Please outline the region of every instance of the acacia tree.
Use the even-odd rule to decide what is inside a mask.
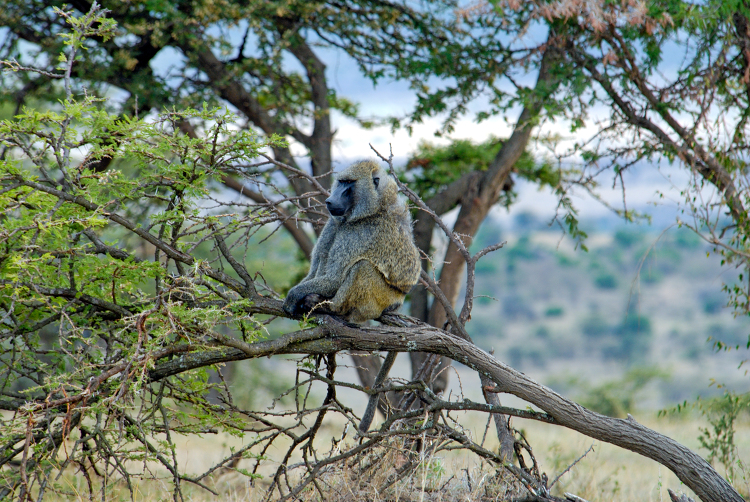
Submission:
[[[623,206],[615,210],[628,220],[638,216],[627,208],[623,173],[635,167],[673,165],[683,168],[691,174],[691,182],[683,187],[685,218],[680,222],[700,234],[722,254],[726,264],[747,268],[747,204],[748,106],[750,79],[749,23],[750,5],[745,1],[697,3],[676,1],[634,2],[584,2],[576,0],[553,2],[523,2],[504,0],[492,5],[476,4],[486,12],[499,12],[529,27],[549,26],[561,45],[561,69],[565,72],[552,100],[557,109],[551,116],[568,124],[576,139],[555,144],[556,160],[581,167],[579,179],[568,179],[570,187],[596,188],[598,180],[607,176],[623,189]],[[747,283],[731,287],[732,304],[742,316],[749,314]]]
[[[676,223],[696,231],[722,258],[722,265],[739,269],[739,280],[723,286],[736,316],[750,316],[750,256],[748,252],[749,224],[746,211],[750,197],[748,122],[750,102],[750,6],[746,1],[720,2],[653,2],[591,3],[574,1],[560,2],[500,2],[497,8],[524,14],[530,23],[560,20],[558,32],[564,37],[565,67],[570,71],[565,91],[571,99],[563,115],[577,133],[575,144],[557,144],[556,154],[560,162],[580,165],[582,186],[588,189],[604,176],[622,188],[623,206],[616,210],[628,220],[636,215],[627,209],[623,173],[638,167],[655,169],[663,165],[684,170],[689,181],[680,187],[682,212]],[[733,423],[737,412],[750,410],[750,393],[726,392],[718,419],[712,420],[712,430],[705,429],[700,441],[710,452],[710,458],[720,458],[732,474],[737,463]],[[715,349],[750,349],[750,333],[747,342],[730,347],[714,341]]]
[[[3,494],[28,499],[56,489],[54,476],[73,464],[105,498],[111,476],[127,482],[149,473],[133,470],[128,460],[144,459],[164,466],[179,499],[185,483],[199,484],[227,465],[253,476],[262,468],[265,451],[284,438],[291,443],[270,481],[267,495],[293,499],[313,484],[337,462],[366,454],[389,437],[402,437],[413,448],[463,447],[515,474],[535,497],[553,500],[544,477],[518,457],[520,468],[509,463],[508,449],[524,444],[511,438],[498,455],[471,439],[451,419],[449,411],[473,409],[495,414],[501,439],[508,439],[508,427],[501,414],[535,419],[571,428],[651,457],[669,467],[704,500],[742,500],[698,455],[630,420],[617,420],[591,413],[488,356],[472,344],[463,327],[471,314],[474,264],[490,248],[472,256],[467,249],[468,239],[494,203],[531,136],[531,129],[560,87],[563,67],[560,29],[552,30],[543,44],[509,56],[541,65],[535,88],[528,90],[516,129],[482,173],[466,173],[431,188],[444,195],[423,200],[406,186],[401,187],[425,220],[442,229],[467,271],[467,290],[461,311],[453,311],[459,291],[448,289],[453,261],[441,268],[441,289],[426,272],[422,285],[436,297],[437,329],[414,319],[386,315],[380,327],[352,327],[326,316],[270,342],[263,339],[265,326],[283,313],[276,292],[241,258],[256,245],[250,238],[268,224],[290,225],[289,210],[299,211],[298,220],[313,221],[327,188],[318,176],[282,159],[289,147],[279,134],[262,137],[232,126],[229,116],[213,109],[173,111],[149,120],[108,113],[97,95],[79,87],[88,77],[75,68],[117,55],[118,29],[93,7],[86,16],[40,9],[53,33],[63,20],[73,24],[62,67],[31,68],[18,61],[5,63],[32,89],[55,88],[63,93],[58,110],[27,110],[0,128],[3,145],[1,202],[5,219],[2,237],[3,379],[0,407],[13,413],[2,425]],[[326,413],[337,413],[354,423],[356,415],[336,398],[336,387],[347,384],[335,380],[336,354],[343,350],[423,351],[461,361],[481,373],[488,403],[443,401],[431,388],[438,358],[419,365],[414,384],[355,387],[368,393],[401,390],[404,404],[391,414],[380,430],[354,445],[342,441],[325,455],[314,444]],[[313,405],[301,400],[292,411],[264,412],[236,407],[228,388],[219,388],[219,405],[202,398],[209,386],[201,369],[224,362],[290,352],[314,357],[301,368],[296,391],[321,383],[327,391],[322,403]],[[175,455],[174,436],[220,429],[257,435],[252,443],[195,477],[181,470]],[[228,201],[215,184],[245,187],[250,181],[276,190],[279,177],[269,166],[297,191]],[[475,197],[453,199],[463,205],[456,226],[450,230],[438,216],[449,208],[435,205],[462,186]],[[501,407],[493,402],[498,392],[514,393],[545,411],[535,412]],[[446,90],[443,97],[457,96],[459,109],[481,80],[466,69],[467,94]],[[416,79],[417,53],[413,67],[398,69]],[[249,456],[252,469],[240,468],[237,463]],[[294,454],[302,455],[304,462],[288,466]],[[418,456],[397,477],[419,465]],[[422,113],[426,113],[430,96],[424,95]],[[260,151],[264,145],[274,150],[273,157]],[[61,80],[63,85],[49,86],[44,80]],[[224,90],[226,74],[215,84]],[[73,153],[86,151],[83,161]]]
[[[449,121],[462,114],[472,99],[490,87],[498,113],[526,100],[531,89],[502,93],[494,81],[520,65],[544,65],[537,85],[541,96],[530,100],[517,122],[516,129],[491,164],[475,164],[442,177],[423,163],[419,175],[430,187],[424,194],[427,203],[439,216],[461,205],[462,210],[454,230],[470,240],[503,189],[512,187],[511,171],[538,183],[540,179],[532,162],[518,162],[529,141],[534,123],[554,85],[555,64],[544,43],[516,50],[496,37],[507,21],[495,16],[483,17],[479,26],[466,16],[456,16],[457,3],[442,0],[417,7],[408,2],[209,2],[140,4],[102,3],[118,26],[117,35],[107,40],[92,39],[72,74],[74,84],[98,93],[114,88],[128,93],[118,112],[126,117],[165,109],[227,104],[243,119],[243,126],[267,137],[276,134],[304,148],[308,159],[294,158],[289,145],[272,145],[274,159],[314,177],[323,188],[329,187],[333,168],[331,146],[336,133],[331,120],[337,112],[368,126],[374,122],[360,118],[355,104],[331,90],[319,47],[343,51],[373,82],[388,78],[409,79],[419,101],[412,120],[449,110]],[[307,195],[316,188],[305,176],[283,177],[268,185],[279,165],[250,168],[253,178],[241,181],[233,172],[224,173],[223,184],[260,207],[282,197],[289,203],[271,205],[282,217],[280,222],[309,260],[314,238],[299,222],[310,222],[317,233],[327,217],[317,206],[307,207]],[[66,2],[11,1],[0,14],[0,24],[7,32],[0,56],[54,67],[61,43],[57,36],[64,23],[51,9]],[[55,99],[56,87],[40,75],[5,74],[5,98],[19,107],[28,101]],[[432,258],[442,269],[438,282],[453,306],[457,300],[464,269],[457,249],[451,245],[444,256]],[[441,304],[419,287],[411,296],[411,315],[441,328],[446,320]],[[430,218],[417,218],[415,236],[425,256],[424,269],[429,271],[434,224]],[[363,382],[371,385],[380,363],[378,358],[354,356]],[[195,139],[202,125],[197,119],[180,121],[180,130]],[[174,54],[169,73],[155,71],[154,62],[159,55]],[[431,89],[422,82],[431,77],[452,79],[456,85]],[[559,171],[540,181],[560,186],[566,173]],[[91,1],[68,2],[80,13],[89,12]],[[441,372],[434,386],[443,391],[448,372]],[[107,169],[112,159],[104,158],[96,164],[99,172]],[[413,375],[424,358],[414,353]],[[118,139],[109,134],[102,138],[116,143]]]

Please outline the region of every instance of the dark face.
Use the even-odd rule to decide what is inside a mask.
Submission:
[[[354,203],[354,196],[355,180],[339,180],[330,196],[326,201],[326,205],[329,212],[332,216],[342,216],[348,212],[352,207]]]
[[[326,205],[331,215],[335,217],[342,217],[347,215],[351,215],[355,204],[355,190],[370,190],[366,185],[368,178],[352,179],[345,177],[339,179],[330,196],[326,201]],[[374,172],[372,176],[372,184],[377,191],[380,180],[379,173]],[[359,204],[364,203],[360,200]],[[366,201],[371,203],[373,201]]]

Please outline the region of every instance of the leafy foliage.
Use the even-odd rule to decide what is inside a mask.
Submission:
[[[225,259],[269,218],[264,210],[251,211],[218,199],[213,188],[224,170],[240,171],[265,147],[283,144],[277,137],[261,141],[254,133],[234,128],[234,117],[225,110],[207,108],[166,113],[148,120],[116,116],[106,111],[101,100],[89,95],[75,96],[67,78],[86,37],[109,37],[114,24],[94,10],[84,17],[67,16],[74,34],[65,37],[66,51],[60,61],[66,96],[57,109],[40,110],[24,108],[15,118],[0,122],[0,209],[3,218],[0,234],[1,384],[0,408],[15,412],[0,423],[0,437],[6,438],[3,455],[6,461],[19,453],[11,446],[24,438],[28,453],[20,470],[4,471],[4,485],[26,492],[44,492],[49,471],[90,456],[89,442],[96,445],[96,460],[128,477],[123,461],[162,462],[173,455],[172,443],[152,440],[155,434],[192,433],[215,428],[240,434],[238,416],[210,405],[204,398],[210,387],[206,368],[185,372],[177,379],[154,382],[148,377],[157,359],[192,348],[209,347],[229,329],[249,342],[265,335],[262,325],[250,312],[251,303],[238,281],[217,268],[219,247],[226,249]],[[192,119],[206,123],[205,139],[190,138],[179,131],[176,123]],[[117,164],[104,172],[94,169],[103,157],[117,157]],[[68,440],[76,440],[65,460],[58,460],[57,450]]]
[[[738,418],[750,412],[750,396],[743,394],[739,395],[733,392],[726,391],[722,396],[706,401],[699,401],[698,406],[709,422],[709,427],[702,428],[699,440],[702,447],[709,451],[708,459],[711,463],[717,461],[723,465],[730,480],[734,480],[735,476],[743,470],[742,462],[737,453],[737,447],[735,439],[735,426]]]
[[[685,193],[691,211],[731,209],[729,233],[710,231],[709,240],[726,251],[728,262],[745,262],[744,135],[740,131],[723,150],[709,126],[717,117],[742,130],[746,104],[741,28],[737,44],[727,21],[710,16],[710,34],[697,25],[702,8],[670,2],[647,6],[610,3],[500,2],[486,9],[455,11],[455,1],[437,1],[412,7],[411,2],[240,2],[232,1],[110,3],[113,22],[103,18],[96,3],[73,2],[82,16],[54,9],[60,3],[11,1],[0,13],[7,35],[0,52],[10,72],[3,74],[4,104],[17,107],[13,119],[0,123],[0,205],[3,221],[0,242],[1,407],[13,414],[0,424],[3,497],[12,492],[23,500],[57,489],[50,475],[75,462],[88,477],[88,466],[103,465],[106,476],[119,474],[132,490],[128,461],[163,465],[179,499],[181,482],[199,483],[213,471],[254,454],[247,448],[232,454],[203,475],[191,479],[178,470],[172,434],[210,431],[265,434],[253,442],[265,452],[279,436],[292,442],[270,485],[291,499],[313,483],[319,468],[338,454],[338,442],[326,459],[318,459],[312,443],[327,411],[334,410],[353,422],[353,411],[337,400],[333,350],[299,364],[294,412],[262,415],[237,409],[227,388],[218,389],[220,405],[205,399],[209,385],[207,365],[259,353],[267,319],[279,314],[276,292],[243,265],[258,235],[273,237],[264,224],[283,225],[308,257],[313,242],[297,221],[319,225],[325,217],[315,197],[325,193],[331,180],[332,111],[372,126],[354,103],[327,86],[325,65],[312,48],[343,50],[374,83],[385,78],[407,79],[418,99],[409,118],[389,117],[392,126],[410,125],[435,114],[444,114],[443,132],[449,132],[474,98],[486,96],[490,105],[476,116],[480,120],[521,107],[525,111],[504,146],[460,144],[423,153],[436,159],[415,181],[426,196],[471,172],[488,171],[506,144],[516,147],[516,175],[553,188],[559,197],[560,224],[583,246],[570,187],[592,190],[605,161],[616,182],[637,161],[681,161],[699,176]],[[558,157],[555,169],[523,155],[533,127],[545,120],[565,120],[573,133],[584,129],[591,110],[602,103],[616,110],[589,142],[577,144]],[[403,407],[401,418],[412,419],[405,434],[451,440],[502,466],[506,459],[483,448],[447,422]],[[644,80],[658,73],[667,44],[679,43],[684,32],[698,39],[697,49],[654,101]],[[506,174],[496,178],[482,216],[466,223],[464,235],[472,236],[496,199]],[[292,488],[286,463],[295,451],[304,455],[305,478]],[[311,174],[300,168],[288,144],[292,138],[309,154]],[[307,397],[314,382],[323,383],[328,391],[320,408],[308,406]],[[422,392],[436,411],[452,407],[418,382],[409,395]],[[541,493],[548,489],[535,464],[523,479]],[[719,203],[702,206],[698,194],[710,184],[718,190]],[[714,85],[721,91],[710,99],[679,108],[684,97],[703,96]],[[687,133],[669,119],[682,112],[696,123]],[[215,105],[230,103],[247,122],[239,124]],[[523,34],[540,25],[546,40],[526,43]],[[534,89],[519,84],[518,76],[540,71]],[[157,54],[174,61],[167,72],[155,71]],[[466,308],[453,330],[469,318],[472,296],[467,286]],[[120,104],[102,98],[113,90],[128,94]],[[316,333],[312,322],[286,340]],[[232,200],[220,183],[254,202]],[[724,71],[732,76],[724,87],[713,79]],[[570,167],[563,161],[572,155],[583,163]],[[733,21],[747,14],[734,4]],[[22,108],[28,102],[46,103],[49,107]],[[736,306],[746,308],[741,285]],[[624,206],[620,213],[628,220],[635,215]],[[254,480],[256,470],[237,469]],[[440,285],[459,287],[457,277]],[[526,412],[548,422],[548,415]],[[457,206],[453,200],[439,214]]]
[[[470,140],[455,140],[444,146],[440,146],[425,142],[420,143],[417,150],[408,161],[404,178],[424,200],[437,195],[441,189],[468,173],[486,171],[503,144],[503,140],[491,137],[484,142],[477,144]],[[541,187],[547,186],[555,189],[560,186],[562,173],[546,162],[538,162],[529,152],[525,152],[515,164],[513,170],[519,177],[537,184]],[[512,204],[515,194],[507,190],[501,198],[500,203],[506,207]]]

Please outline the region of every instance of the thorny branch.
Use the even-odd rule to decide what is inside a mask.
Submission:
[[[284,153],[287,147],[228,128],[229,118],[216,111],[169,112],[149,122],[119,122],[97,114],[103,125],[83,139],[71,128],[73,118],[95,113],[97,101],[86,95],[77,103],[69,80],[76,50],[71,49],[63,84],[68,98],[62,110],[30,115],[3,130],[0,143],[28,163],[0,163],[0,262],[4,275],[0,287],[0,410],[0,497],[27,501],[61,489],[49,481],[76,471],[86,479],[89,498],[105,498],[115,479],[123,479],[132,496],[136,477],[171,482],[174,500],[184,500],[183,481],[213,491],[212,478],[232,470],[263,486],[267,498],[294,499],[309,489],[323,495],[327,477],[343,466],[354,466],[373,480],[379,452],[391,450],[395,458],[382,487],[405,481],[439,451],[468,450],[491,465],[497,477],[514,476],[533,500],[555,500],[535,462],[512,464],[507,456],[487,449],[460,424],[459,415],[469,412],[530,419],[570,428],[650,457],[668,467],[704,499],[742,500],[706,462],[683,446],[632,421],[614,419],[591,412],[516,371],[475,346],[464,329],[472,310],[476,261],[503,244],[491,246],[472,256],[463,241],[413,192],[401,183],[401,190],[444,231],[466,262],[468,281],[463,309],[457,314],[428,273],[422,279],[445,309],[450,324],[436,328],[403,316],[385,315],[380,326],[351,326],[331,316],[312,317],[296,332],[277,320],[284,315],[276,285],[267,283],[261,254],[271,246],[269,224],[283,225],[294,213],[308,213],[327,192],[319,171],[311,175],[262,151],[266,147]],[[341,351],[392,352],[425,352],[459,361],[480,374],[487,404],[436,395],[429,386],[438,371],[436,356],[421,367],[414,382],[389,382],[380,390],[335,380]],[[291,354],[300,355],[294,381],[271,406],[239,400],[221,373],[225,363]],[[216,434],[221,431],[246,436],[248,442],[199,474],[191,474],[177,461],[175,436],[183,434]],[[359,417],[342,399],[344,387],[368,394],[391,389],[405,396],[376,431],[355,436]],[[230,200],[210,190],[228,173],[247,174],[247,182],[274,188],[273,175],[301,178],[310,190],[278,191],[259,205]],[[214,82],[228,98],[236,99],[274,132],[279,125],[254,101],[237,94],[226,66],[207,50],[199,55],[201,67],[223,77]],[[104,172],[93,170],[90,162],[77,163],[70,152],[86,145],[92,160],[119,157],[129,164]],[[516,395],[537,408],[522,411],[491,402],[496,392]],[[95,3],[83,26],[100,37],[107,28]],[[178,131],[192,117],[209,124],[203,138],[185,136]],[[297,53],[313,80],[320,67],[301,45]],[[527,442],[512,436],[514,448],[531,453]],[[259,170],[258,155],[274,166],[270,173]],[[95,139],[117,132],[121,140],[112,144]],[[318,86],[316,100],[325,100],[325,88]]]

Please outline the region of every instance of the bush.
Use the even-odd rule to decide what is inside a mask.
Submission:
[[[697,235],[693,231],[686,228],[679,228],[676,233],[674,239],[675,244],[681,249],[693,250],[699,248],[703,244],[703,240]]]
[[[623,323],[616,331],[619,343],[614,356],[625,359],[630,363],[637,361],[642,361],[646,359],[648,354],[652,339],[652,333],[651,322],[648,317],[629,311]]]
[[[750,414],[750,394],[737,394],[733,392],[727,391],[721,396],[707,401],[698,401],[698,406],[709,423],[709,427],[701,428],[699,439],[702,447],[709,452],[707,459],[710,462],[718,461],[725,466],[729,480],[734,478],[740,464],[735,439],[735,423],[740,416]]]
[[[522,368],[527,362],[535,366],[541,366],[546,362],[548,354],[540,348],[526,345],[522,346],[516,346],[512,347],[507,350],[507,358],[510,365],[516,368]]]
[[[595,277],[594,282],[597,288],[602,289],[609,290],[616,289],[618,285],[618,281],[616,276],[610,273],[603,273]]]
[[[617,245],[624,248],[629,248],[643,240],[644,236],[642,231],[630,229],[631,228],[624,228],[617,230],[614,236],[614,240]]]
[[[542,325],[538,327],[534,333],[534,336],[543,339],[548,339],[551,337],[551,333],[548,327]]]
[[[600,338],[612,333],[612,328],[602,316],[598,314],[595,314],[588,317],[582,322],[581,329],[584,335],[589,338]]]
[[[502,303],[503,313],[509,320],[522,319],[532,320],[536,319],[536,315],[533,309],[529,306],[529,302],[518,296],[509,295],[504,298]]]
[[[510,247],[506,253],[507,259],[513,261],[515,260],[532,261],[539,259],[540,255],[539,250],[531,243],[529,235],[522,235],[514,245]]]
[[[562,267],[567,267],[571,268],[577,266],[578,262],[574,257],[558,251],[554,253],[557,260],[558,265]]]
[[[564,308],[560,306],[550,306],[545,310],[545,314],[543,314],[547,317],[560,317],[564,315]]]
[[[243,287],[235,274],[251,236],[274,217],[264,208],[236,205],[210,193],[224,173],[252,163],[264,148],[285,144],[276,137],[266,140],[234,125],[234,116],[223,108],[171,110],[145,120],[109,114],[108,103],[89,92],[77,94],[67,79],[58,105],[45,110],[27,109],[10,120],[0,121],[0,205],[2,257],[0,261],[0,303],[4,312],[0,350],[1,409],[15,411],[0,420],[1,479],[0,499],[18,492],[17,500],[27,500],[31,486],[41,501],[55,470],[78,465],[91,485],[86,464],[106,478],[129,478],[128,461],[138,459],[143,470],[168,464],[174,453],[171,435],[218,431],[241,435],[247,430],[239,414],[210,402],[217,392],[224,392],[222,404],[231,403],[229,389],[211,378],[211,363],[178,368],[179,378],[168,372],[158,378],[152,371],[202,348],[209,352],[231,334],[248,344],[267,335],[264,322],[253,315],[250,286]],[[71,72],[78,53],[87,49],[87,36],[106,41],[115,35],[115,25],[94,5],[89,14],[78,17],[57,11],[74,27],[72,33],[64,34],[66,49],[57,72]],[[192,138],[179,131],[178,123],[203,123],[204,138]],[[17,467],[12,467],[20,450],[25,452]]]
[[[722,293],[715,291],[707,291],[700,294],[700,300],[701,300],[704,313],[711,315],[719,314],[727,305],[727,297]]]

